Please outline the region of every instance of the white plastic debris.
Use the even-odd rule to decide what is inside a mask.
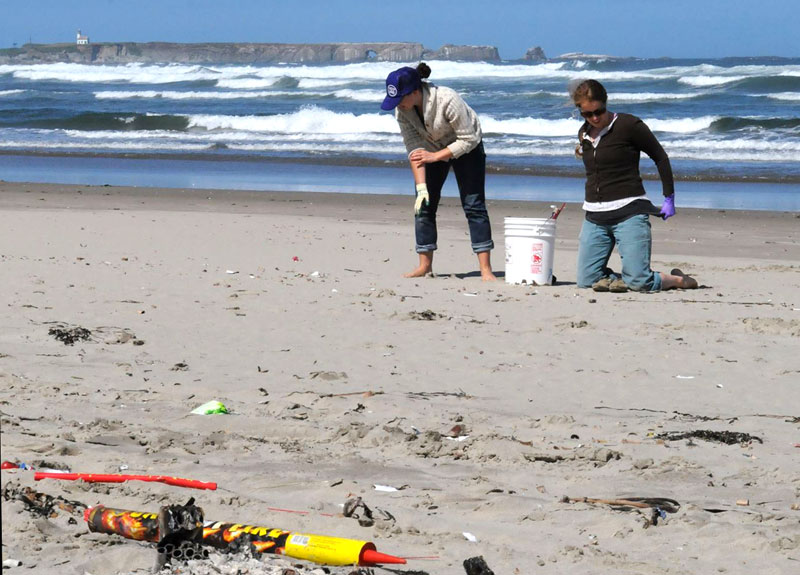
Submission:
[[[464,441],[470,437],[469,435],[461,435],[456,437],[452,437],[446,436],[445,439],[452,441],[460,442]]]
[[[479,542],[478,541],[477,537],[471,533],[467,532],[462,532],[462,535],[469,541],[475,543]]]

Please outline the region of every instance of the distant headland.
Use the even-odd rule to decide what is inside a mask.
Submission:
[[[170,43],[160,42],[138,43],[129,42],[115,43],[88,43],[88,38],[85,43],[27,44],[17,48],[0,49],[0,64],[70,63],[93,64],[164,63],[216,64],[225,63],[249,64],[268,63],[302,63],[306,64],[351,63],[374,61],[404,62],[426,60],[488,61],[492,62],[501,61],[497,47],[489,46],[445,45],[437,50],[428,49],[419,43],[401,42],[367,43],[313,43],[292,44],[270,43]],[[524,60],[541,61],[547,59],[539,47],[528,50]]]

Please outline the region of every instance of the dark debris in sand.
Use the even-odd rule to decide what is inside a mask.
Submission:
[[[761,438],[746,433],[726,431],[698,430],[685,432],[665,432],[657,435],[655,439],[661,439],[667,441],[675,441],[685,439],[701,439],[706,441],[722,443],[729,445],[742,444],[748,444],[754,441],[764,444]]]
[[[73,328],[55,327],[50,328],[48,333],[57,340],[62,342],[66,345],[74,345],[75,342],[89,340],[91,336],[91,330],[78,326]]]

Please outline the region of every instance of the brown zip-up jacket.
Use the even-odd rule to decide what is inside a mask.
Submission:
[[[644,152],[655,162],[662,184],[663,195],[668,196],[674,194],[674,184],[672,170],[668,156],[658,141],[644,122],[631,114],[618,113],[617,118],[608,132],[601,139],[596,148],[584,136],[591,126],[585,122],[579,132],[583,161],[586,171],[585,199],[589,202],[603,202],[638,196],[645,193],[639,170],[640,153]]]

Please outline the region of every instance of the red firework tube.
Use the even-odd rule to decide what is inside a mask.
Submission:
[[[160,482],[170,485],[188,488],[211,490],[217,490],[217,484],[212,482],[205,482],[189,479],[168,476],[146,475],[109,474],[69,473],[35,472],[34,479],[37,481],[48,478],[52,479],[69,480],[73,481],[78,480],[82,480],[88,482],[121,483],[130,480],[153,482]]]
[[[253,553],[272,553],[327,565],[347,565],[406,564],[406,559],[378,552],[374,544],[370,542],[316,535],[291,532],[273,528],[233,523],[204,521],[201,543],[225,551],[233,551],[248,547]],[[155,542],[160,541],[158,514],[109,508],[99,505],[85,511],[84,517],[90,531],[118,535],[135,540]]]
[[[550,217],[550,219],[556,220],[561,212],[565,207],[567,203],[562,203],[560,207],[556,208],[552,213]]]

